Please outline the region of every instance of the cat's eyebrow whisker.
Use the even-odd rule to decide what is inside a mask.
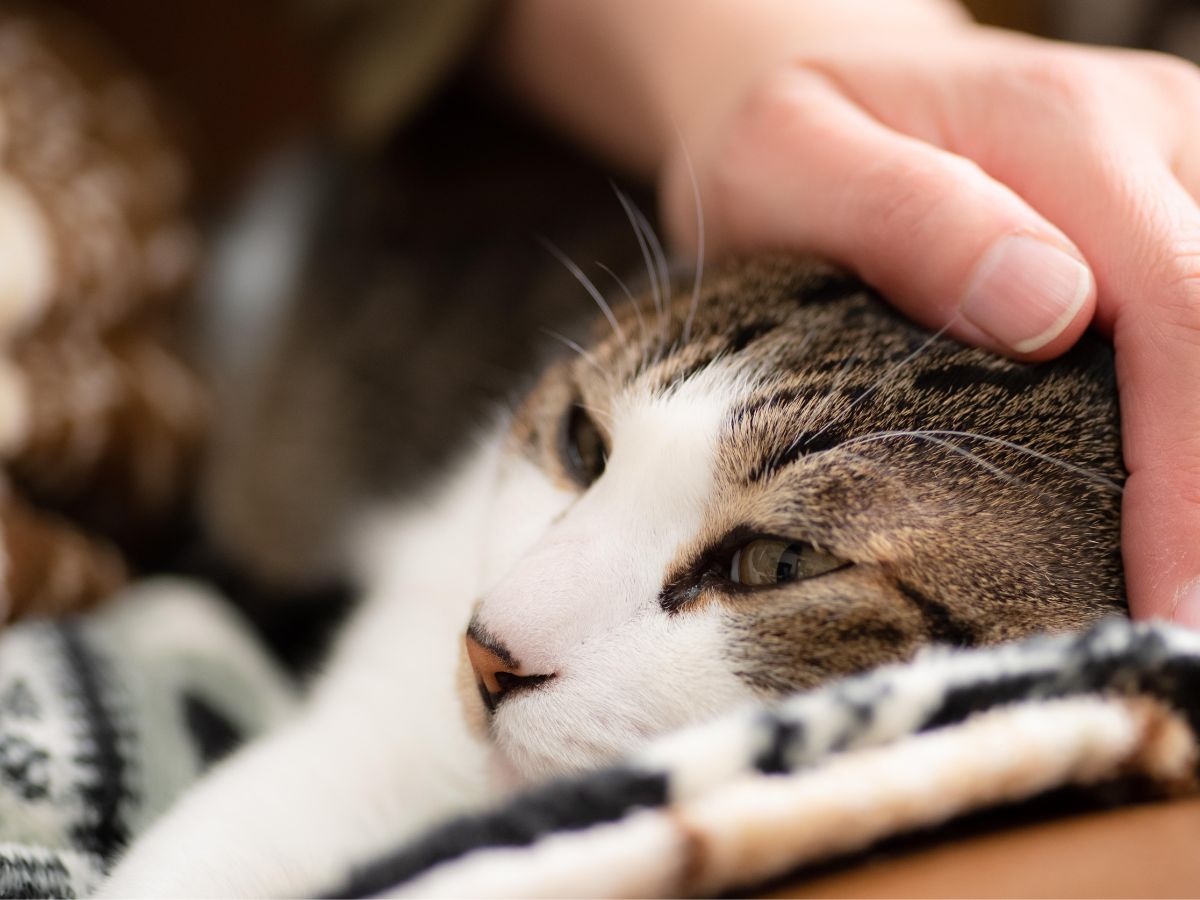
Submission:
[[[628,195],[618,189],[614,185],[618,198],[635,230],[638,235],[655,295],[661,334],[661,340],[665,345],[669,326],[669,306],[671,299],[671,287],[669,271],[662,245],[653,227],[637,205]]]
[[[664,250],[655,230],[640,208],[633,204],[633,211],[649,242],[654,257],[656,268],[661,282],[663,298],[669,303],[672,293],[669,270]]]
[[[595,302],[613,330],[622,346],[626,343],[625,335],[611,307],[587,275],[571,259],[549,240],[542,238],[541,243],[576,279],[584,288]]]
[[[844,445],[839,445],[838,450],[841,454],[873,467],[887,467],[888,463],[883,460],[849,450],[843,450]],[[911,506],[916,507],[922,505],[913,495],[909,485],[902,480],[898,480],[893,483],[906,498]]]
[[[977,440],[998,445],[1054,466],[1064,469],[1101,485],[1119,494],[1124,492],[1123,486],[1104,475],[1018,443],[994,436],[979,433],[944,429],[883,431],[850,439],[840,446],[852,444],[867,438],[913,437],[931,439],[939,437],[957,437],[970,440]]]
[[[661,292],[661,286],[656,276],[653,265],[651,252],[648,241],[640,226],[632,200],[613,181],[609,182],[626,215],[637,240],[642,253],[648,279],[649,279],[657,317],[661,328],[664,312],[664,299]]]
[[[693,193],[697,232],[696,264],[691,301],[683,329],[683,342],[687,343],[690,338],[693,321],[699,305],[703,276],[705,253],[705,225],[700,191],[692,160],[681,132],[676,125],[677,134]]]
[[[539,331],[558,341],[581,357],[603,378],[610,389],[614,386],[614,379],[612,374],[603,368],[594,355],[575,341],[551,329],[543,327]]]
[[[594,264],[611,277],[618,286],[633,309],[638,326],[639,337],[645,338],[645,324],[640,304],[623,279],[608,266],[597,260]]]
[[[937,340],[944,336],[950,328],[958,322],[962,313],[956,312],[946,324],[930,335],[913,351],[882,374],[878,380],[868,388],[851,403],[839,419],[832,420],[816,432],[810,435],[803,445],[806,446],[838,422],[843,420],[861,403],[881,387],[892,377],[903,368],[911,363],[924,352]]]

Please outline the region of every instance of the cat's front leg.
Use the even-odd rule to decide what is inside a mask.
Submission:
[[[400,842],[441,818],[469,808],[482,801],[484,764],[478,747],[447,718],[441,722],[382,722],[387,710],[340,710],[320,707],[284,730],[244,750],[215,771],[133,845],[102,890],[102,896],[122,897],[237,896],[310,896],[337,888],[350,866]]]
[[[351,867],[403,842],[438,820],[486,802],[490,795],[486,749],[468,730],[456,675],[463,649],[462,637],[478,587],[475,576],[456,558],[458,547],[474,545],[495,464],[494,444],[449,480],[437,501],[387,523],[374,545],[378,559],[371,593],[344,633],[302,716],[286,728],[241,751],[210,774],[130,848],[101,893],[110,896],[310,896],[335,890]]]

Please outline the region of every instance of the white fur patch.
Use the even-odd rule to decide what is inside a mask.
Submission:
[[[617,758],[659,732],[707,717],[751,696],[739,680],[719,664],[724,640],[714,615],[669,616],[657,602],[667,567],[702,527],[713,484],[718,438],[738,392],[725,372],[709,371],[662,395],[634,391],[617,401],[612,422],[612,453],[603,476],[522,553],[513,557],[503,578],[483,597],[478,622],[520,662],[521,674],[555,676],[537,690],[507,698],[493,721],[494,740],[505,758],[526,778],[576,770]],[[528,542],[530,533],[519,528],[528,515],[521,500],[503,488],[488,535],[516,548]],[[545,490],[528,487],[538,479],[521,475],[529,501],[550,510]]]

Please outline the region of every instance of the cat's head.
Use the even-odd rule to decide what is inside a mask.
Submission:
[[[829,678],[909,656],[925,644],[973,645],[1079,626],[1124,608],[1118,532],[1121,468],[1114,380],[1108,348],[1090,337],[1053,364],[1022,365],[930,335],[902,319],[858,282],[819,264],[774,261],[734,266],[707,278],[697,305],[686,290],[655,308],[651,295],[619,310],[592,346],[548,370],[514,419],[499,478],[485,561],[496,582],[478,602],[466,642],[478,694],[469,700],[502,758],[525,778],[563,772],[613,760],[658,732],[700,720],[742,701],[807,688]]]

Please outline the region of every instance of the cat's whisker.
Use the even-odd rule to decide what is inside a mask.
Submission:
[[[1019,487],[1028,487],[1025,481],[966,449],[950,441],[918,432],[881,432],[853,438],[839,445],[839,448],[860,443],[866,443],[896,437],[907,437],[938,445],[969,460],[1001,480]]]
[[[653,227],[634,201],[614,184],[614,189],[638,237],[655,297],[662,342],[665,346],[668,333],[670,316],[669,309],[671,290],[669,271],[662,245]]]
[[[691,157],[682,135],[676,126],[677,134],[693,193],[697,233],[696,264],[691,301],[683,329],[683,343],[689,342],[694,318],[698,308],[701,294],[705,254],[705,225],[701,197],[698,182]]]
[[[1026,446],[1009,440],[979,433],[944,429],[915,429],[876,433],[865,437],[958,437],[970,440],[977,440],[995,444],[1046,463],[1066,470],[1099,484],[1116,493],[1123,493],[1123,486],[1104,475]],[[854,438],[844,443],[851,444],[863,438]]]
[[[806,418],[809,427],[819,421],[830,405],[838,396],[844,385],[848,382],[850,374],[860,362],[858,355],[852,355],[847,357],[835,376],[830,386],[818,404],[810,409]],[[795,443],[789,450],[795,449]]]
[[[660,280],[662,297],[664,297],[664,327],[669,326],[670,314],[669,308],[672,295],[672,289],[668,267],[664,250],[655,230],[640,209],[634,203],[633,211],[651,247]]]
[[[633,309],[637,323],[639,336],[644,340],[645,334],[645,324],[640,304],[623,279],[609,267],[600,261],[596,261],[595,265],[610,276],[622,292]]]
[[[542,327],[539,331],[558,341],[581,357],[602,377],[610,388],[616,383],[612,374],[603,367],[592,353],[573,340],[552,329]]]
[[[840,417],[829,422],[816,432],[808,436],[803,446],[808,446],[814,440],[836,424],[844,420],[856,407],[873,394],[898,372],[916,359],[923,353],[936,341],[945,335],[951,327],[959,321],[961,314],[956,312],[947,323],[928,337],[913,351],[897,363],[884,372],[879,379],[854,400]]]
[[[654,270],[649,243],[640,226],[633,202],[615,183],[610,181],[611,186],[626,215],[642,253],[647,275],[650,285],[657,317],[661,327],[664,310],[664,299],[661,292],[661,287]]]
[[[849,450],[844,450],[844,444],[837,448],[840,455],[845,456],[875,468],[888,468],[890,464],[883,460]],[[908,484],[901,479],[891,482],[906,499],[911,507],[917,507],[922,504],[914,495]]]
[[[626,337],[611,307],[591,280],[568,256],[549,240],[542,238],[541,243],[576,279],[592,298],[613,330],[621,345],[626,344]]]

